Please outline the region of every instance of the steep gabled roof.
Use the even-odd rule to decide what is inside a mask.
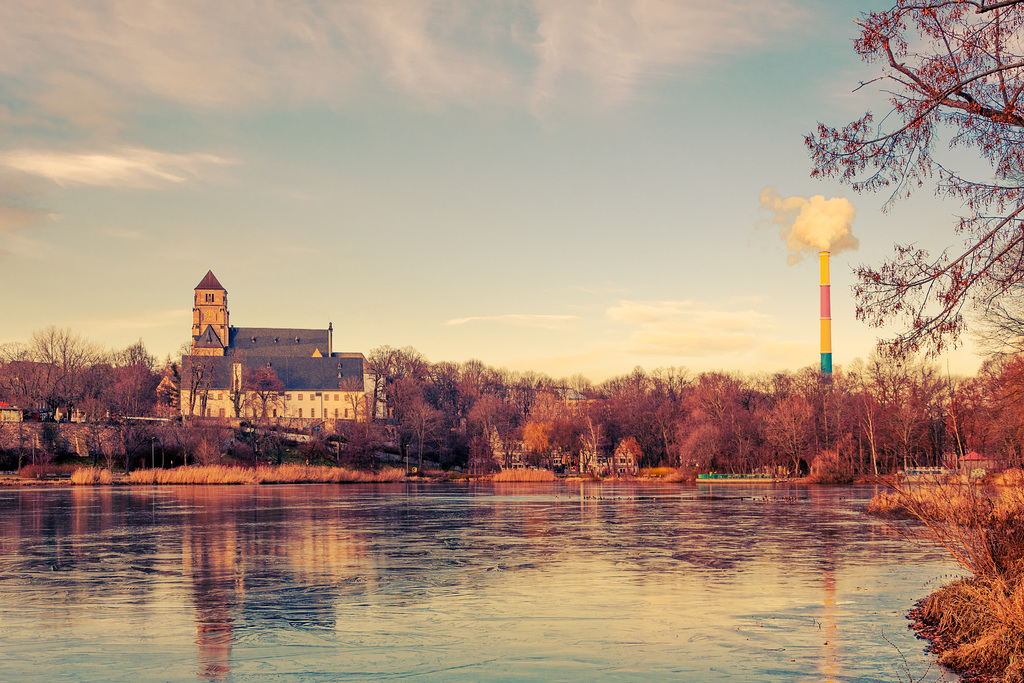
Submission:
[[[201,282],[195,288],[195,290],[225,290],[219,282],[210,269]]]
[[[196,341],[194,345],[198,348],[223,348],[224,345],[215,331],[212,326],[207,326],[204,331]]]

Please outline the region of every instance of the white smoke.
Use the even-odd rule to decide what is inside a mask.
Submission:
[[[825,250],[834,254],[845,250],[858,248],[859,241],[852,233],[852,225],[856,211],[852,204],[845,198],[834,198],[826,200],[821,194],[808,198],[797,196],[781,198],[772,187],[767,187],[761,192],[760,201],[762,208],[773,212],[772,222],[781,226],[780,235],[786,242],[789,251],[788,264],[793,265],[806,256]]]

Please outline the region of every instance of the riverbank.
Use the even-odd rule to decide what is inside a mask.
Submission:
[[[924,526],[916,528],[918,534],[939,542],[970,575],[940,588],[919,603],[910,614],[915,629],[922,638],[928,639],[941,664],[959,673],[964,681],[1018,683],[1024,680],[1024,486],[1024,472],[1011,471],[990,482],[958,482],[909,488],[894,486],[871,501],[868,508],[869,513],[896,519],[917,519]]]
[[[127,474],[102,468],[84,467],[73,468],[61,467],[39,467],[26,473],[3,473],[0,477],[0,487],[119,485],[205,485],[331,483],[389,483],[407,480],[404,469],[387,467],[372,471],[355,470],[341,467],[293,464],[247,467],[214,465],[181,467],[170,469],[138,469]]]
[[[657,483],[706,484],[813,485],[823,483],[812,477],[793,479],[775,479],[723,475],[712,478],[702,478],[691,470],[663,467],[644,469],[638,475],[621,477],[572,474],[558,475],[550,470],[538,469],[512,469],[480,475],[437,470],[415,471],[408,473],[401,467],[384,467],[370,471],[353,469],[331,465],[305,465],[297,463],[284,463],[280,465],[261,465],[253,466],[238,464],[175,467],[167,469],[140,468],[126,475],[121,470],[93,467],[85,464],[29,465],[18,471],[0,472],[0,487],[79,485],[128,485],[132,484],[169,485],[304,483],[346,483],[395,482],[410,479],[421,481],[491,481],[499,483],[510,483],[631,481]],[[884,484],[888,479],[873,477],[843,484]]]

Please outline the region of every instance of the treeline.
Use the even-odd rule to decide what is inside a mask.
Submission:
[[[113,416],[152,416],[159,412],[166,416],[173,408],[175,397],[165,384],[164,391],[158,391],[164,376],[174,376],[177,367],[168,360],[161,366],[140,341],[123,349],[106,350],[68,329],[49,327],[33,334],[28,343],[9,343],[0,345],[0,400],[49,417],[77,413],[89,422]]]
[[[494,459],[508,467],[517,458],[526,464],[587,469],[628,442],[637,445],[640,467],[663,465],[699,471],[744,472],[785,470],[793,475],[813,469],[818,478],[839,480],[865,474],[883,474],[903,467],[954,464],[958,457],[975,450],[1011,466],[1020,466],[1024,419],[1019,399],[1024,395],[1024,363],[1018,356],[987,363],[977,378],[957,378],[941,373],[937,365],[919,360],[898,361],[877,353],[823,377],[816,367],[769,374],[693,372],[677,367],[633,371],[595,385],[580,375],[558,380],[533,372],[518,373],[489,367],[478,361],[430,363],[412,348],[396,349],[384,346],[369,353],[368,370],[374,379],[373,404],[396,424],[404,448],[437,456],[442,462],[482,464]]]
[[[537,372],[513,372],[476,361],[431,363],[415,349],[380,346],[366,355],[367,393],[371,419],[359,423],[340,421],[333,430],[312,430],[305,451],[309,457],[364,467],[376,452],[389,449],[422,464],[426,460],[483,471],[499,467],[540,466],[588,471],[610,461],[615,451],[628,451],[640,467],[667,466],[697,471],[802,473],[810,470],[822,478],[842,479],[912,466],[945,465],[971,450],[1019,468],[1024,437],[1024,361],[1016,356],[986,363],[976,378],[948,377],[936,365],[919,360],[897,361],[879,354],[855,361],[824,378],[814,366],[795,372],[752,374],[692,371],[676,367],[634,371],[597,384],[580,375],[556,379]],[[140,342],[125,349],[106,352],[68,330],[47,327],[25,344],[0,345],[0,402],[117,423],[118,418],[180,415],[178,364],[170,359],[159,365]],[[201,447],[194,446],[187,421],[173,435],[179,446],[213,462],[221,456],[223,433]],[[242,443],[241,455],[255,460],[281,448],[262,443],[251,430],[225,439]],[[123,430],[124,452],[161,437]],[[194,432],[210,431],[209,421],[196,421]]]

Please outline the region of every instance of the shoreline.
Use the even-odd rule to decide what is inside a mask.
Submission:
[[[106,485],[115,486],[153,485],[234,485],[250,483],[264,485],[283,483],[310,484],[431,482],[491,482],[497,484],[581,483],[612,483],[625,482],[671,484],[690,486],[750,484],[757,486],[851,486],[876,484],[876,481],[855,481],[842,484],[823,484],[803,478],[799,479],[727,478],[713,479],[675,478],[660,476],[641,476],[594,478],[579,476],[556,476],[550,479],[496,479],[494,474],[476,476],[457,473],[406,473],[399,468],[383,468],[377,471],[357,470],[331,465],[285,465],[246,466],[186,466],[169,469],[138,468],[127,475],[122,471],[112,471],[99,468],[84,467],[79,469],[88,472],[103,471],[110,480],[101,480],[93,475],[86,481],[73,474],[37,476],[21,476],[16,471],[0,472],[0,488],[15,488]],[[316,471],[319,476],[288,478],[282,482],[266,476],[259,481],[240,481],[238,477],[226,477],[221,481],[207,478],[203,481],[172,481],[182,474],[201,473],[211,470],[235,474],[252,473],[262,470],[277,472],[280,468],[286,468]],[[334,474],[355,474],[352,478],[324,477],[325,471]],[[386,471],[390,478],[378,481],[373,478]],[[395,474],[401,470],[401,477]]]

